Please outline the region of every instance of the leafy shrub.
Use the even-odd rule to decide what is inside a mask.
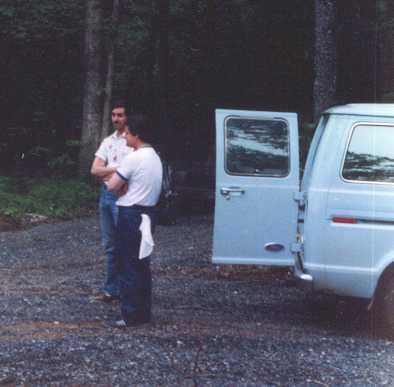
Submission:
[[[96,188],[84,182],[77,180],[66,180],[42,178],[40,179],[30,179],[26,181],[26,193],[19,194],[15,188],[17,185],[17,179],[4,177],[0,177],[0,214],[2,214],[17,219],[28,213],[34,213],[47,216],[53,218],[60,218],[65,219],[86,214],[97,207],[98,193]]]
[[[14,193],[15,191],[13,181],[13,179],[9,177],[4,176],[0,176],[0,194],[3,192]]]

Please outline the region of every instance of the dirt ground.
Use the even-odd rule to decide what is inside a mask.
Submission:
[[[306,386],[394,386],[394,347],[392,341],[376,338],[363,304],[357,301],[310,293],[297,287],[288,271],[235,266],[218,268],[210,263],[212,239],[212,219],[208,216],[182,217],[174,227],[158,227],[155,238],[157,244],[153,264],[154,290],[154,320],[151,324],[120,331],[107,325],[118,314],[118,304],[101,304],[95,298],[104,280],[104,258],[100,244],[98,219],[93,217],[54,224],[43,224],[27,230],[0,233],[0,385],[17,386]]]

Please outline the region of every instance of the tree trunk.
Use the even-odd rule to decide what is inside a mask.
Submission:
[[[102,88],[103,86],[101,70],[102,62],[102,36],[103,14],[101,0],[86,0],[85,43],[85,71],[86,75],[84,91],[83,112],[80,155],[79,160],[79,176],[86,177],[95,152],[98,147],[102,123]]]
[[[382,41],[377,39],[377,6],[375,0],[370,0],[366,2],[363,0],[347,0],[346,2],[338,3],[338,14],[340,18],[337,23],[337,34],[342,37],[338,41],[337,50],[338,65],[337,84],[337,99],[339,103],[358,102],[368,102],[375,101],[377,97],[376,72],[376,66],[378,55],[378,44]]]
[[[336,0],[315,0],[315,41],[314,64],[313,106],[313,113],[314,121],[316,121],[323,110],[335,104],[336,93],[337,63],[336,34],[335,33]]]
[[[205,53],[204,86],[203,96],[205,97],[204,115],[205,125],[209,128],[209,124],[214,122],[214,115],[215,93],[216,89],[215,84],[216,75],[215,70],[216,34],[216,9],[215,0],[207,0],[206,5],[206,28],[204,49]],[[213,134],[211,130],[209,134]]]
[[[111,109],[112,91],[113,85],[114,63],[115,49],[116,39],[118,31],[120,4],[120,0],[113,0],[113,7],[111,20],[112,24],[112,28],[110,36],[108,40],[107,49],[107,70],[105,83],[104,96],[104,101],[103,122],[102,127],[101,138],[106,137],[109,133],[112,127],[111,122]]]
[[[394,48],[393,44],[394,38],[394,5],[392,1],[388,0],[378,0],[379,12],[379,19],[377,44],[379,45],[379,49],[378,58],[379,62],[377,66],[378,68],[377,76],[378,86],[378,90],[381,102],[390,103],[394,103],[394,73],[393,69],[394,65]]]
[[[158,123],[160,130],[160,139],[168,138],[169,134],[168,119],[168,77],[169,79],[168,70],[168,58],[169,54],[168,33],[169,5],[169,0],[158,0],[157,4],[158,6],[158,38],[159,36],[158,45],[158,57],[157,61],[158,65],[158,117],[159,121]]]
[[[155,0],[150,3],[151,8],[150,11],[150,33],[148,43],[148,47],[149,53],[147,62],[146,66],[147,66],[148,77],[147,82],[147,101],[149,105],[148,107],[149,111],[155,112],[155,105],[156,107],[155,99],[156,95],[155,78],[155,69],[157,56],[156,54],[156,50],[158,38],[158,31],[159,21],[158,8],[156,4]]]

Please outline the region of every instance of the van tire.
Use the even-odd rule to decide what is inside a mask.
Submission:
[[[385,278],[378,290],[377,295],[376,303],[374,307],[375,311],[374,316],[374,324],[376,328],[378,328],[379,332],[387,336],[394,337],[394,276],[391,272],[391,275]]]

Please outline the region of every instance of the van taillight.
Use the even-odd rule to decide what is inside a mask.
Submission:
[[[337,217],[333,217],[333,222],[337,223],[354,224],[358,223],[356,219],[355,218]]]

